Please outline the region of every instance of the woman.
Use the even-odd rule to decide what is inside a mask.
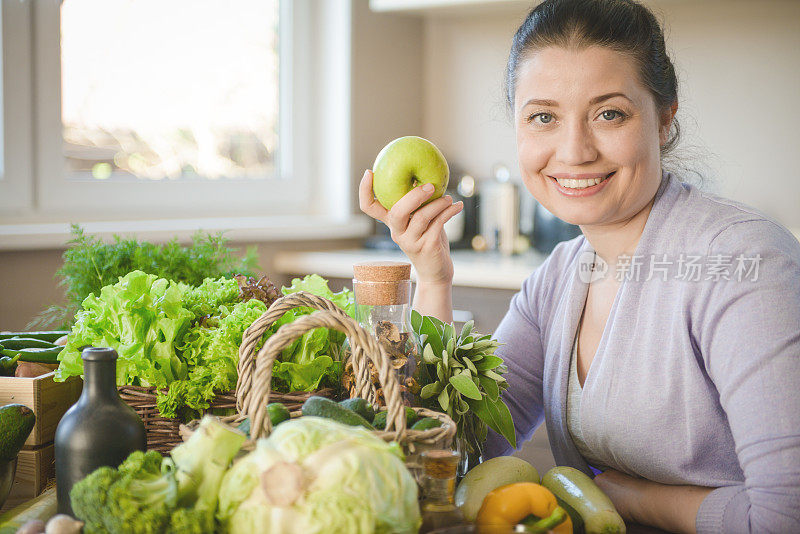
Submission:
[[[658,22],[646,8],[630,0],[546,0],[531,12],[514,37],[507,70],[508,102],[513,112],[520,171],[527,190],[549,211],[581,228],[582,236],[561,244],[524,283],[494,335],[504,344],[498,351],[508,365],[506,401],[512,413],[519,443],[526,441],[544,419],[556,462],[590,472],[626,520],[677,532],[800,532],[800,267],[800,243],[781,225],[750,207],[699,191],[661,168],[661,158],[674,142],[677,83]],[[418,279],[414,308],[450,321],[452,266],[443,224],[462,209],[447,196],[420,207],[431,193],[424,186],[411,191],[387,212],[371,197],[372,172],[366,171],[360,187],[361,210],[390,226],[392,236],[415,265]],[[509,443],[492,433],[487,444],[487,456],[512,453]]]

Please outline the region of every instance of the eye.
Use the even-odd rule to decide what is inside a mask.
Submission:
[[[625,118],[625,114],[617,110],[610,109],[602,112],[601,115],[602,118],[607,121],[611,121]]]
[[[545,112],[540,112],[532,114],[528,117],[527,122],[533,122],[537,121],[541,124],[547,124],[551,123],[554,119],[553,115],[549,113]]]

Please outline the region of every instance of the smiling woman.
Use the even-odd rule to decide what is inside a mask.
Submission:
[[[592,226],[629,221],[638,214],[640,227],[647,217],[646,205],[651,201],[660,182],[660,145],[665,143],[673,110],[669,106],[661,113],[650,93],[640,81],[633,58],[610,49],[596,46],[582,49],[550,46],[528,55],[517,72],[514,106],[517,137],[523,182],[534,197],[559,218],[576,225]]]
[[[509,368],[503,399],[513,415],[518,445],[525,442],[544,421],[556,463],[591,473],[625,519],[675,532],[800,532],[800,396],[795,385],[800,382],[800,244],[787,229],[755,208],[700,191],[662,168],[662,157],[676,142],[677,83],[660,26],[650,10],[633,0],[546,0],[533,9],[515,34],[507,68],[507,101],[513,112],[519,165],[525,187],[551,214],[579,226],[583,235],[558,245],[516,294],[494,336],[503,344],[496,350]],[[440,226],[461,209],[446,196],[421,207],[430,194],[417,187],[398,201],[386,215],[376,210],[370,192],[371,173],[365,172],[360,199],[364,212],[385,218],[394,238],[415,265],[418,279],[414,302],[418,312],[451,320],[452,262]],[[504,437],[490,433],[485,452],[488,457],[513,452]]]

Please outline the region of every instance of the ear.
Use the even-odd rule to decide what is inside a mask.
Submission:
[[[678,108],[678,103],[677,100],[669,107],[664,109],[660,115],[659,138],[659,144],[663,147],[667,142],[671,125]]]

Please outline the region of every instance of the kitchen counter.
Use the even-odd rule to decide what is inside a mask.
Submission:
[[[518,291],[523,281],[545,260],[546,255],[532,250],[513,256],[504,256],[496,252],[477,252],[470,250],[455,250],[451,252],[454,265],[454,276],[453,285],[457,287],[486,288]],[[363,261],[409,261],[401,251],[384,251],[368,249],[348,249],[346,250],[302,252],[279,252],[274,259],[274,268],[281,274],[316,273],[327,278],[338,278],[351,279],[353,275],[352,264]],[[412,280],[417,276],[412,267]]]

